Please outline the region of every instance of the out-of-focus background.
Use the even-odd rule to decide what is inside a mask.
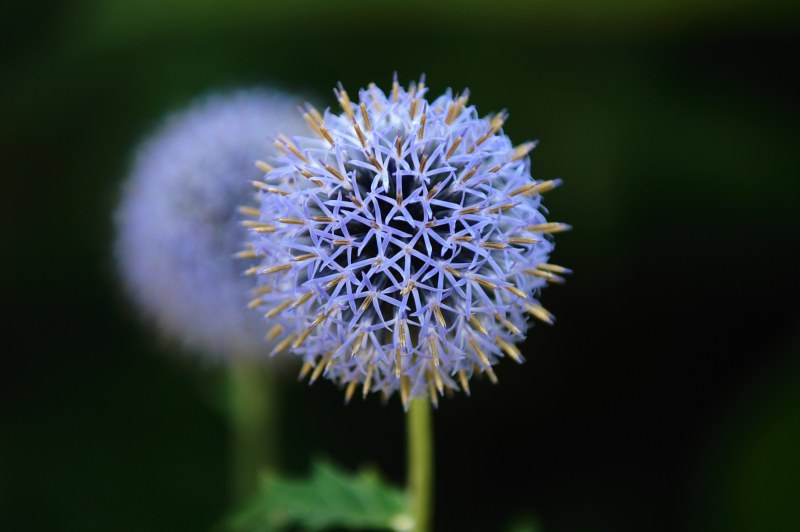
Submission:
[[[553,261],[576,270],[565,286],[549,288],[541,299],[559,318],[555,327],[535,326],[523,348],[528,363],[499,365],[500,384],[474,383],[472,396],[443,401],[436,414],[437,530],[501,530],[517,520],[536,517],[545,531],[800,530],[800,277],[796,257],[800,243],[800,86],[796,81],[799,12],[797,2],[728,0],[554,1],[331,2],[316,0],[284,2],[168,0],[11,0],[0,19],[0,151],[2,155],[2,278],[4,347],[0,369],[0,530],[144,531],[209,530],[229,509],[226,422],[219,406],[222,373],[178,355],[141,323],[119,288],[111,259],[112,213],[136,143],[166,114],[211,89],[273,85],[333,106],[332,86],[339,80],[352,92],[372,81],[386,88],[395,69],[404,85],[424,72],[432,93],[468,87],[481,114],[509,109],[506,131],[515,142],[541,139],[532,161],[536,178],[564,178],[565,186],[545,198],[554,220],[572,223],[576,230],[559,236]],[[329,383],[296,384],[292,367],[283,372],[283,471],[300,475],[318,455],[352,468],[374,464],[395,484],[404,481],[403,417],[397,399],[384,408],[377,399],[342,406],[342,393]]]

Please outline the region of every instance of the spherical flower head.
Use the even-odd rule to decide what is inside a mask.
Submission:
[[[192,103],[187,109],[169,116],[151,137],[138,148],[130,175],[124,185],[122,200],[115,217],[117,233],[115,252],[119,269],[127,291],[146,316],[155,321],[165,336],[193,350],[207,353],[212,357],[245,356],[263,351],[263,326],[248,308],[248,289],[253,285],[241,273],[241,263],[232,257],[247,234],[237,210],[240,205],[253,204],[252,190],[242,179],[243,174],[259,178],[264,173],[253,166],[256,158],[271,154],[272,142],[280,131],[301,132],[305,126],[297,113],[297,102],[286,94],[259,90],[245,90],[231,93],[206,96]]]
[[[341,86],[335,93],[344,112],[320,114],[310,106],[305,116],[318,138],[278,138],[281,153],[269,174],[254,184],[260,191],[262,233],[251,233],[250,244],[264,260],[251,270],[268,293],[259,309],[269,318],[281,320],[270,332],[281,339],[274,352],[286,349],[302,357],[312,381],[322,375],[345,386],[348,401],[357,387],[389,395],[398,390],[405,405],[412,396],[427,396],[434,402],[447,389],[467,391],[472,374],[483,373],[496,380],[492,366],[505,357],[523,361],[516,344],[525,338],[528,313],[550,323],[553,318],[534,297],[549,282],[561,282],[565,268],[547,263],[553,245],[550,234],[570,227],[546,221],[540,195],[559,183],[532,179],[528,154],[535,143],[514,146],[502,130],[505,112],[481,119],[466,95],[453,95],[450,91],[429,102],[423,81],[404,90],[395,81],[388,95],[372,84],[353,102]]]

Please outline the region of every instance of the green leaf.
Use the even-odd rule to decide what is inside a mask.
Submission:
[[[383,482],[376,472],[367,470],[354,475],[348,474],[327,463],[315,463],[310,478],[302,480],[288,479],[273,476],[263,479],[259,493],[229,521],[229,529],[238,532],[268,532],[285,530],[291,527],[314,530],[336,527],[355,529],[411,530],[413,524],[407,508],[407,498],[402,491]]]

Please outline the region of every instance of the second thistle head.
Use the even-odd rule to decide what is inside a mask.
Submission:
[[[129,295],[143,313],[155,323],[163,336],[215,361],[251,358],[263,348],[263,329],[256,316],[247,310],[249,281],[241,277],[240,265],[230,257],[246,234],[235,208],[249,200],[253,192],[242,179],[243,174],[258,178],[261,174],[253,165],[253,159],[272,149],[270,140],[280,131],[302,131],[304,124],[294,111],[296,103],[295,97],[273,90],[252,89],[210,94],[197,99],[187,108],[168,116],[157,130],[138,149],[130,175],[125,182],[120,205],[115,213],[116,231],[115,251],[121,279]],[[251,249],[237,254],[244,259],[252,255]]]
[[[558,185],[558,181],[537,181],[531,177],[529,153],[536,143],[513,144],[502,130],[505,112],[482,118],[468,102],[468,94],[454,95],[449,91],[430,101],[423,81],[404,89],[395,81],[389,94],[370,84],[353,102],[342,87],[335,91],[343,112],[322,114],[309,107],[305,117],[317,138],[280,138],[276,144],[282,154],[255,187],[261,191],[261,210],[249,242],[263,260],[248,273],[257,274],[262,293],[260,310],[275,323],[268,334],[280,342],[274,352],[288,350],[302,357],[312,381],[322,375],[345,386],[348,400],[359,385],[365,395],[372,390],[388,396],[398,390],[405,405],[410,397],[427,395],[433,401],[447,389],[468,389],[469,378],[477,372],[496,380],[492,366],[505,356],[520,363],[522,356],[515,344],[525,338],[528,314],[550,323],[553,319],[534,297],[549,282],[560,282],[567,269],[547,262],[553,247],[551,235],[570,226],[546,221],[540,195]]]

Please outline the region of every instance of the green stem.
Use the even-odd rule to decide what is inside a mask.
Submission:
[[[410,498],[410,509],[415,522],[414,532],[429,532],[432,528],[433,502],[433,438],[431,408],[430,402],[422,397],[411,401],[406,417],[407,429],[408,467],[408,486]]]
[[[246,500],[256,492],[260,474],[271,471],[276,462],[277,446],[277,435],[276,420],[278,408],[275,402],[277,398],[274,379],[259,361],[237,360],[231,362],[229,368],[230,389],[229,404],[231,448],[231,486],[234,503],[239,504]]]

